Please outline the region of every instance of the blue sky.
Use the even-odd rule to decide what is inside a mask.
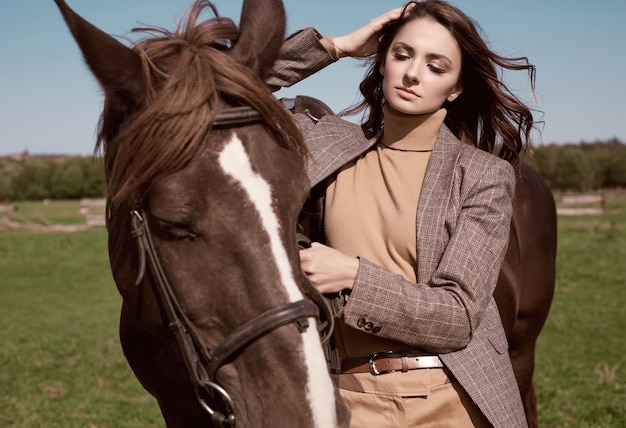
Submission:
[[[473,17],[481,26],[485,37],[497,52],[511,56],[528,56],[537,67],[537,101],[533,99],[524,73],[505,74],[505,79],[512,88],[537,111],[536,119],[545,121],[541,133],[534,136],[535,145],[616,139],[626,142],[626,1],[620,0],[452,0],[451,2]],[[94,148],[96,128],[103,98],[98,85],[85,66],[81,56],[52,0],[5,1],[0,2],[0,155],[21,153],[26,150],[33,154],[90,154]],[[193,0],[68,0],[71,7],[99,28],[113,35],[128,36],[130,29],[143,23],[172,29],[181,15],[191,4]],[[368,20],[393,7],[402,5],[405,1],[361,0],[285,0],[289,32],[308,26],[314,26],[323,34],[342,35],[357,28]],[[357,100],[357,86],[365,70],[353,59],[345,59],[292,88],[280,92],[278,96],[310,95],[319,97],[337,112]],[[234,0],[214,0],[220,14],[238,20],[242,2]]]

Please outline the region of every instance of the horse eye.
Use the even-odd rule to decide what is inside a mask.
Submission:
[[[172,240],[188,240],[192,242],[199,236],[199,232],[190,225],[174,221],[169,221],[161,219],[157,219],[157,223],[158,235],[165,239]]]

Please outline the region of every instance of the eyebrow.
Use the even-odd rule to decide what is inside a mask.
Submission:
[[[399,47],[404,49],[411,55],[415,55],[415,49],[411,46],[404,42],[399,42],[393,43],[391,49],[395,49]],[[451,65],[454,63],[446,55],[435,53],[430,53],[426,55],[427,59],[438,59],[446,61]]]

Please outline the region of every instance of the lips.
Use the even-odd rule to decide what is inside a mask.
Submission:
[[[408,88],[404,87],[396,87],[396,91],[397,90],[402,94],[406,94],[411,96],[418,97],[418,96],[415,92]]]

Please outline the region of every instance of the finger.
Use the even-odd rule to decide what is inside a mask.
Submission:
[[[388,24],[393,21],[397,20],[402,17],[403,12],[405,8],[403,7],[399,7],[388,11],[382,15],[370,20],[369,24],[372,28],[374,32],[378,33]],[[416,6],[415,4],[411,4],[405,10],[409,11]]]
[[[308,249],[304,249],[299,251],[300,264],[302,271],[306,273],[306,274],[310,274],[311,272],[311,258],[309,254],[309,250]]]
[[[386,19],[388,23],[390,21],[396,20],[402,17],[404,11],[409,12],[417,6],[415,5],[421,1],[417,1],[409,4],[405,7],[401,7],[395,8],[387,12],[380,17]]]

